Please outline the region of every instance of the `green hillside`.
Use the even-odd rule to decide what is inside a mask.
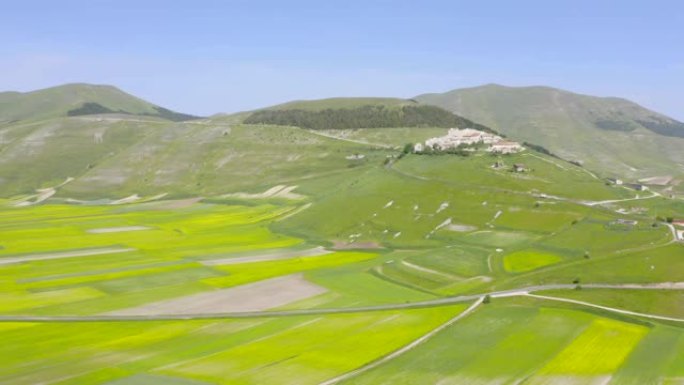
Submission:
[[[605,173],[639,177],[652,176],[663,173],[681,174],[684,164],[684,124],[624,99],[587,96],[547,87],[508,87],[497,85],[488,85],[480,87],[459,89],[439,94],[424,94],[414,98],[423,103],[439,106],[486,125],[514,138],[542,145],[565,159],[583,162],[588,167]]]
[[[174,121],[179,121],[197,118],[190,115],[174,112],[150,103],[126,93],[115,87],[106,85],[76,84],[69,84],[25,93],[9,92],[0,94],[0,123],[30,120],[33,121],[57,117],[109,113],[152,116]]]
[[[253,112],[244,122],[250,124],[265,124],[293,126],[316,130],[341,129],[407,127],[470,127],[488,131],[492,131],[487,127],[483,126],[438,107],[419,104],[413,100],[409,100],[382,98],[334,98],[311,101],[299,101],[285,104]]]

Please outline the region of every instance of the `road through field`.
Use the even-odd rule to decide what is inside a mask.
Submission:
[[[259,311],[183,314],[129,315],[111,315],[57,316],[9,315],[0,315],[0,322],[131,322],[154,321],[187,320],[229,319],[282,317],[333,314],[358,313],[366,312],[424,308],[445,306],[475,301],[486,296],[493,298],[528,296],[533,292],[552,290],[573,290],[578,286],[574,284],[549,284],[485,293],[448,297],[431,300],[403,303],[356,307],[309,309],[270,311]],[[583,288],[627,290],[684,290],[684,282],[674,282],[672,283],[650,284],[582,284]],[[651,314],[654,318],[660,316]],[[611,307],[604,310],[611,311]]]
[[[426,334],[401,348],[393,352],[356,369],[343,374],[339,376],[321,383],[318,385],[333,385],[379,366],[415,348],[446,328],[469,315],[479,307],[484,302],[484,297],[480,297],[469,307],[464,311],[449,320]]]
[[[589,307],[595,308],[612,312],[622,314],[635,316],[652,319],[665,321],[684,322],[684,318],[679,318],[643,313],[635,312],[627,310],[599,305],[588,302],[570,299],[549,296],[530,294],[525,294],[528,296],[534,298],[545,300],[569,303]]]

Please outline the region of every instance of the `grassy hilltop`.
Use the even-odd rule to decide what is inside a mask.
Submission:
[[[158,117],[170,120],[186,120],[196,118],[190,115],[177,113],[155,105],[126,93],[115,87],[107,85],[75,84],[69,84],[25,93],[13,92],[0,93],[0,124],[4,123],[28,120],[33,121],[58,117],[112,113]]]

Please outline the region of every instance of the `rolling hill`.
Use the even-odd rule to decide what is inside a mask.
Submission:
[[[337,129],[352,129],[400,127],[471,127],[486,131],[492,131],[489,127],[483,126],[448,111],[442,108],[419,103],[410,99],[378,98],[332,98],[327,99],[291,102],[255,111],[243,121],[248,124],[268,124],[300,127],[314,130]]]
[[[565,159],[581,162],[591,169],[597,170],[609,175],[613,174],[634,177],[645,177],[660,174],[680,174],[684,172],[684,124],[625,99],[583,95],[547,87],[508,87],[492,84],[479,87],[452,90],[444,93],[424,94],[414,98],[420,102],[441,107],[490,127],[514,138],[542,145]]]
[[[153,104],[126,93],[115,87],[106,85],[80,84],[68,84],[25,93],[13,92],[6,92],[0,93],[0,123],[32,120],[30,121],[67,116],[74,116],[110,113],[159,117],[170,121],[182,121],[198,118],[194,116],[175,112]]]
[[[134,194],[209,195],[240,191],[264,191],[270,187],[380,164],[389,156],[396,155],[404,145],[443,135],[448,127],[472,127],[490,131],[488,125],[514,139],[542,145],[566,160],[583,160],[587,170],[599,170],[605,176],[619,175],[648,176],[681,174],[683,138],[663,135],[679,134],[677,123],[624,100],[595,98],[545,88],[515,89],[493,86],[454,92],[448,95],[424,95],[414,99],[378,98],[338,98],[291,102],[254,111],[187,121],[174,121],[188,116],[161,114],[159,107],[109,86],[73,84],[23,94],[10,92],[0,94],[0,186],[3,197],[32,193],[36,190],[58,185],[68,178],[74,178],[56,195],[84,199],[115,198]],[[441,100],[453,100],[464,106],[456,115],[434,104]],[[347,159],[352,154],[364,154],[364,160],[359,162]],[[524,92],[527,97],[516,97],[517,92]],[[655,121],[666,122],[655,127]]]

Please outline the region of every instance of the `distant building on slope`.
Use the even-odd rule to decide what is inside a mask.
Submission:
[[[527,171],[527,169],[525,165],[523,164],[517,163],[513,165],[513,171],[516,172],[523,172]]]
[[[621,179],[615,178],[608,178],[608,182],[611,184],[616,185],[623,185],[623,181]]]
[[[450,128],[445,136],[439,137],[431,138],[422,143],[418,143],[414,145],[414,152],[421,152],[427,150],[443,151],[457,148],[464,145],[468,146],[480,144],[489,145],[488,151],[505,154],[517,152],[524,149],[518,142],[506,141],[500,136],[492,133],[469,128],[462,129],[454,128]]]
[[[502,140],[493,144],[489,147],[488,151],[495,153],[506,154],[516,153],[522,150],[523,148],[521,144],[517,142],[510,141],[506,141]]]
[[[490,133],[469,128],[462,129],[450,128],[446,136],[431,138],[425,141],[425,146],[434,150],[446,150],[456,148],[461,145],[488,144],[494,143],[499,141],[502,139],[500,136]]]
[[[649,190],[648,186],[638,183],[634,183],[632,184],[628,184],[628,188],[629,187],[637,191],[645,191]]]

